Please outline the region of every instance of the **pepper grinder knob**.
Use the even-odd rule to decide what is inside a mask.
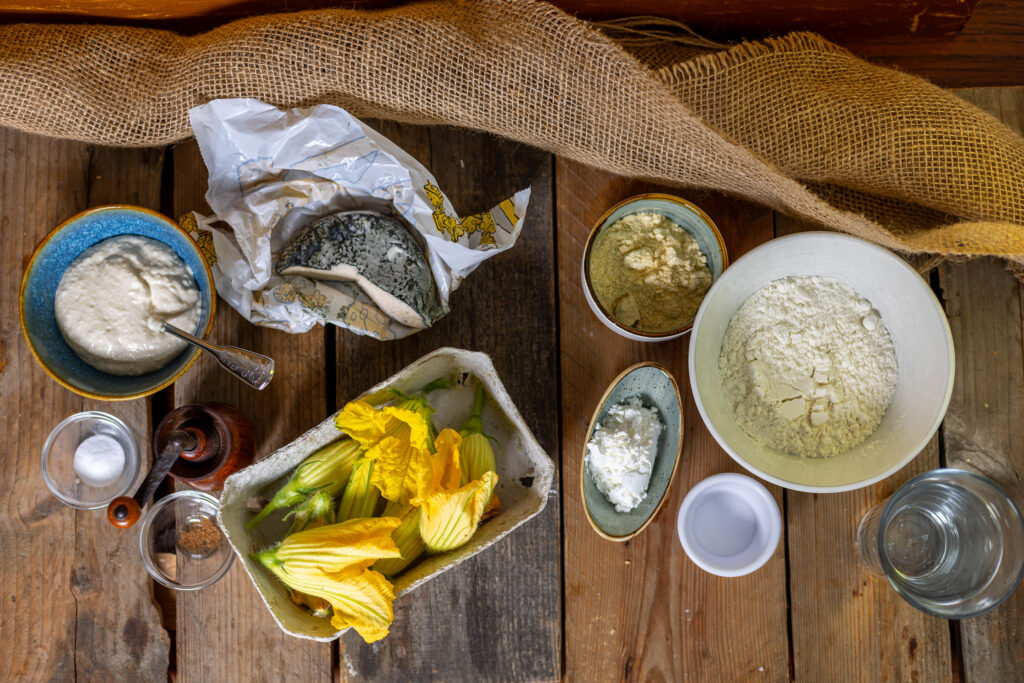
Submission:
[[[138,502],[134,498],[123,496],[117,498],[110,503],[107,509],[108,521],[116,527],[124,529],[131,527],[136,523],[141,515],[141,509]]]

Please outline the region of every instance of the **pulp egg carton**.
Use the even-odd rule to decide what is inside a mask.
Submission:
[[[443,347],[423,357],[357,398],[378,404],[395,400],[391,389],[412,395],[437,378],[448,378],[453,386],[430,393],[429,400],[434,409],[433,422],[439,428],[450,426],[457,429],[470,414],[474,392],[474,377],[483,382],[489,396],[483,414],[484,432],[497,439],[503,448],[496,450],[498,482],[496,492],[502,502],[499,514],[482,523],[468,543],[450,552],[422,558],[392,579],[397,596],[403,595],[488,548],[544,509],[554,476],[554,464],[527,427],[500,380],[487,354]],[[271,498],[308,455],[340,437],[333,415],[264,459],[228,477],[223,490],[218,520],[241,564],[280,628],[290,635],[320,641],[332,641],[340,636],[327,619],[318,618],[291,601],[287,590],[278,579],[248,556],[283,539],[289,525],[282,518],[287,511],[277,511],[254,530],[247,530],[244,524],[256,514],[246,507],[252,497]]]

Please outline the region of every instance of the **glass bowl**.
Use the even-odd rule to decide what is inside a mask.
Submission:
[[[79,509],[98,509],[106,507],[115,498],[129,494],[140,472],[140,461],[138,445],[134,435],[124,422],[110,414],[97,411],[88,411],[71,415],[58,424],[50,433],[42,449],[42,470],[45,482],[53,495],[67,505]],[[91,437],[107,437],[117,442],[124,455],[123,469],[112,482],[94,480],[88,481],[79,474],[74,467],[75,453],[80,444]]]
[[[146,569],[155,580],[170,588],[178,590],[198,590],[213,584],[227,572],[233,562],[234,554],[229,543],[217,524],[216,518],[220,503],[214,496],[200,491],[189,490],[174,493],[155,502],[146,514],[141,525],[139,539],[141,555]]]

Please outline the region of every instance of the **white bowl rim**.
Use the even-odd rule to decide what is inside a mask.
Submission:
[[[914,275],[921,283],[939,313],[949,354],[949,378],[938,416],[924,437],[901,459],[885,470],[862,481],[833,486],[817,486],[794,483],[772,475],[748,463],[732,449],[714,426],[703,404],[696,381],[695,349],[699,328],[707,308],[721,282],[729,276],[729,270],[724,271],[707,292],[694,320],[688,351],[688,370],[693,398],[703,422],[716,441],[731,458],[747,470],[765,480],[791,490],[813,493],[836,493],[860,489],[883,480],[900,470],[921,453],[935,434],[945,417],[951,399],[955,376],[955,350],[949,324],[941,303],[921,276],[904,260],[880,245],[848,235],[823,231],[806,231],[769,240],[746,253],[733,263],[733,272],[740,272],[738,266],[769,245],[782,241],[792,241],[825,236],[835,241],[855,243],[870,248],[886,259]]]
[[[742,576],[753,573],[766,564],[778,548],[782,533],[782,516],[778,503],[766,487],[755,479],[742,474],[728,472],[710,476],[700,481],[687,493],[679,508],[676,522],[677,534],[687,556],[699,567],[708,573],[727,578]],[[713,487],[723,488],[747,502],[760,501],[763,505],[759,509],[769,511],[767,516],[758,515],[754,505],[750,505],[756,516],[759,524],[766,527],[768,541],[759,555],[745,565],[732,568],[726,568],[709,563],[688,543],[684,528],[685,519],[700,496]]]

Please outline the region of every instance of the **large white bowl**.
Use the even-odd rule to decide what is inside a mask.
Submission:
[[[690,339],[689,370],[692,391],[698,410],[711,433],[726,452],[745,468],[764,479],[790,489],[812,492],[838,492],[859,488],[886,478],[910,462],[927,444],[944,418],[951,396],[954,374],[954,351],[949,326],[941,306],[926,282],[903,260],[877,245],[852,237],[831,233],[811,232],[775,239],[749,252],[726,270],[710,289],[697,313]],[[756,443],[737,423],[724,393],[718,362],[724,334],[733,315],[752,294],[776,279],[801,275],[816,275],[842,281],[872,303],[891,334],[898,366],[898,380],[894,397],[879,427],[867,440],[847,452],[831,458],[806,458],[789,455]]]

